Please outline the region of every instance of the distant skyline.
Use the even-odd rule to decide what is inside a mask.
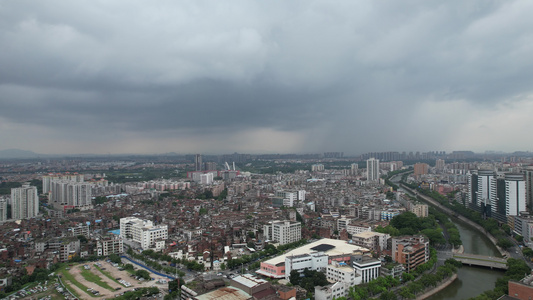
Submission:
[[[351,155],[369,152],[400,151],[532,151],[533,103],[533,1],[415,1],[387,2],[365,1],[286,1],[282,2],[142,1],[2,1],[0,15],[0,149],[22,149],[41,154],[204,153],[319,153],[337,151]]]

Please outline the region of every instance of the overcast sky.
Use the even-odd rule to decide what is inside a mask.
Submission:
[[[374,1],[106,1],[14,1],[0,0],[0,149],[16,148],[42,153],[66,154],[87,153],[229,153],[315,153],[334,150],[357,155],[369,151],[533,150],[533,1]]]

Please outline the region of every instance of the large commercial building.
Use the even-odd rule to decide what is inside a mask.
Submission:
[[[153,222],[148,220],[144,220],[134,217],[120,218],[120,237],[138,243],[142,250],[151,249],[160,250],[165,247],[165,242],[168,238],[168,225],[160,225],[154,226]]]
[[[349,243],[343,240],[325,239],[321,239],[314,242],[292,250],[284,254],[265,261],[261,263],[260,268],[256,273],[273,278],[285,278],[286,272],[286,257],[297,257],[301,255],[308,255],[314,253],[319,253],[321,252],[328,256],[328,265],[335,261],[349,264],[353,255],[363,252],[369,252],[369,250]]]
[[[12,219],[22,219],[31,218],[37,216],[39,212],[39,200],[38,196],[37,187],[26,184],[19,188],[11,188],[11,203]]]
[[[293,270],[297,271],[301,273],[306,269],[318,271],[324,271],[328,265],[328,255],[322,252],[313,252],[311,253],[298,255],[288,256],[285,257],[285,279],[289,281],[290,274]]]
[[[371,158],[366,161],[366,166],[367,166],[366,170],[367,174],[367,180],[370,181],[378,181],[380,177],[380,167],[379,160],[374,158]]]
[[[301,222],[279,221],[275,221],[270,224],[264,226],[264,237],[266,240],[275,241],[282,245],[292,243],[301,240]]]

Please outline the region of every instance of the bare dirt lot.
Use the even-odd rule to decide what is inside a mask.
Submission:
[[[81,299],[100,299],[113,297],[126,291],[130,291],[135,288],[148,287],[154,286],[163,289],[167,289],[167,284],[161,284],[157,283],[159,279],[167,280],[168,279],[150,272],[151,276],[155,280],[141,281],[129,276],[132,275],[126,271],[120,271],[118,267],[114,267],[112,264],[105,261],[99,261],[97,262],[93,262],[71,266],[70,270],[68,271],[74,278],[78,282],[87,287],[87,289],[92,289],[99,292],[99,297],[92,297],[89,291],[83,291],[71,283],[67,282],[71,288],[75,290],[75,292],[79,294]],[[112,289],[120,288],[120,290],[112,291],[100,286],[93,282],[86,280],[81,273],[85,265],[91,266],[90,267],[89,271],[99,277],[104,282],[108,284]],[[132,286],[127,287],[110,279],[94,266],[96,263],[100,263],[105,272],[107,272],[115,279],[119,278],[129,282]],[[140,268],[135,265],[136,270]]]

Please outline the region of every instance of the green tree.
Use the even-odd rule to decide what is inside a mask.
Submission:
[[[397,298],[396,294],[394,292],[390,291],[385,291],[381,293],[379,299],[384,300],[396,300]]]
[[[497,245],[504,249],[507,249],[512,247],[513,245],[512,241],[511,243],[507,238],[502,238],[498,239]]]
[[[114,253],[109,255],[109,258],[111,262],[116,263],[118,264],[122,262],[120,257],[116,254],[115,255]]]
[[[136,276],[144,278],[145,280],[149,280],[150,278],[150,273],[148,271],[141,269],[142,270],[137,270],[135,273]]]
[[[533,251],[532,249],[527,247],[523,247],[522,252],[524,255],[525,256],[529,258],[533,257]]]
[[[291,284],[295,285],[299,285],[300,283],[300,274],[299,272],[295,270],[291,270],[289,278]]]

